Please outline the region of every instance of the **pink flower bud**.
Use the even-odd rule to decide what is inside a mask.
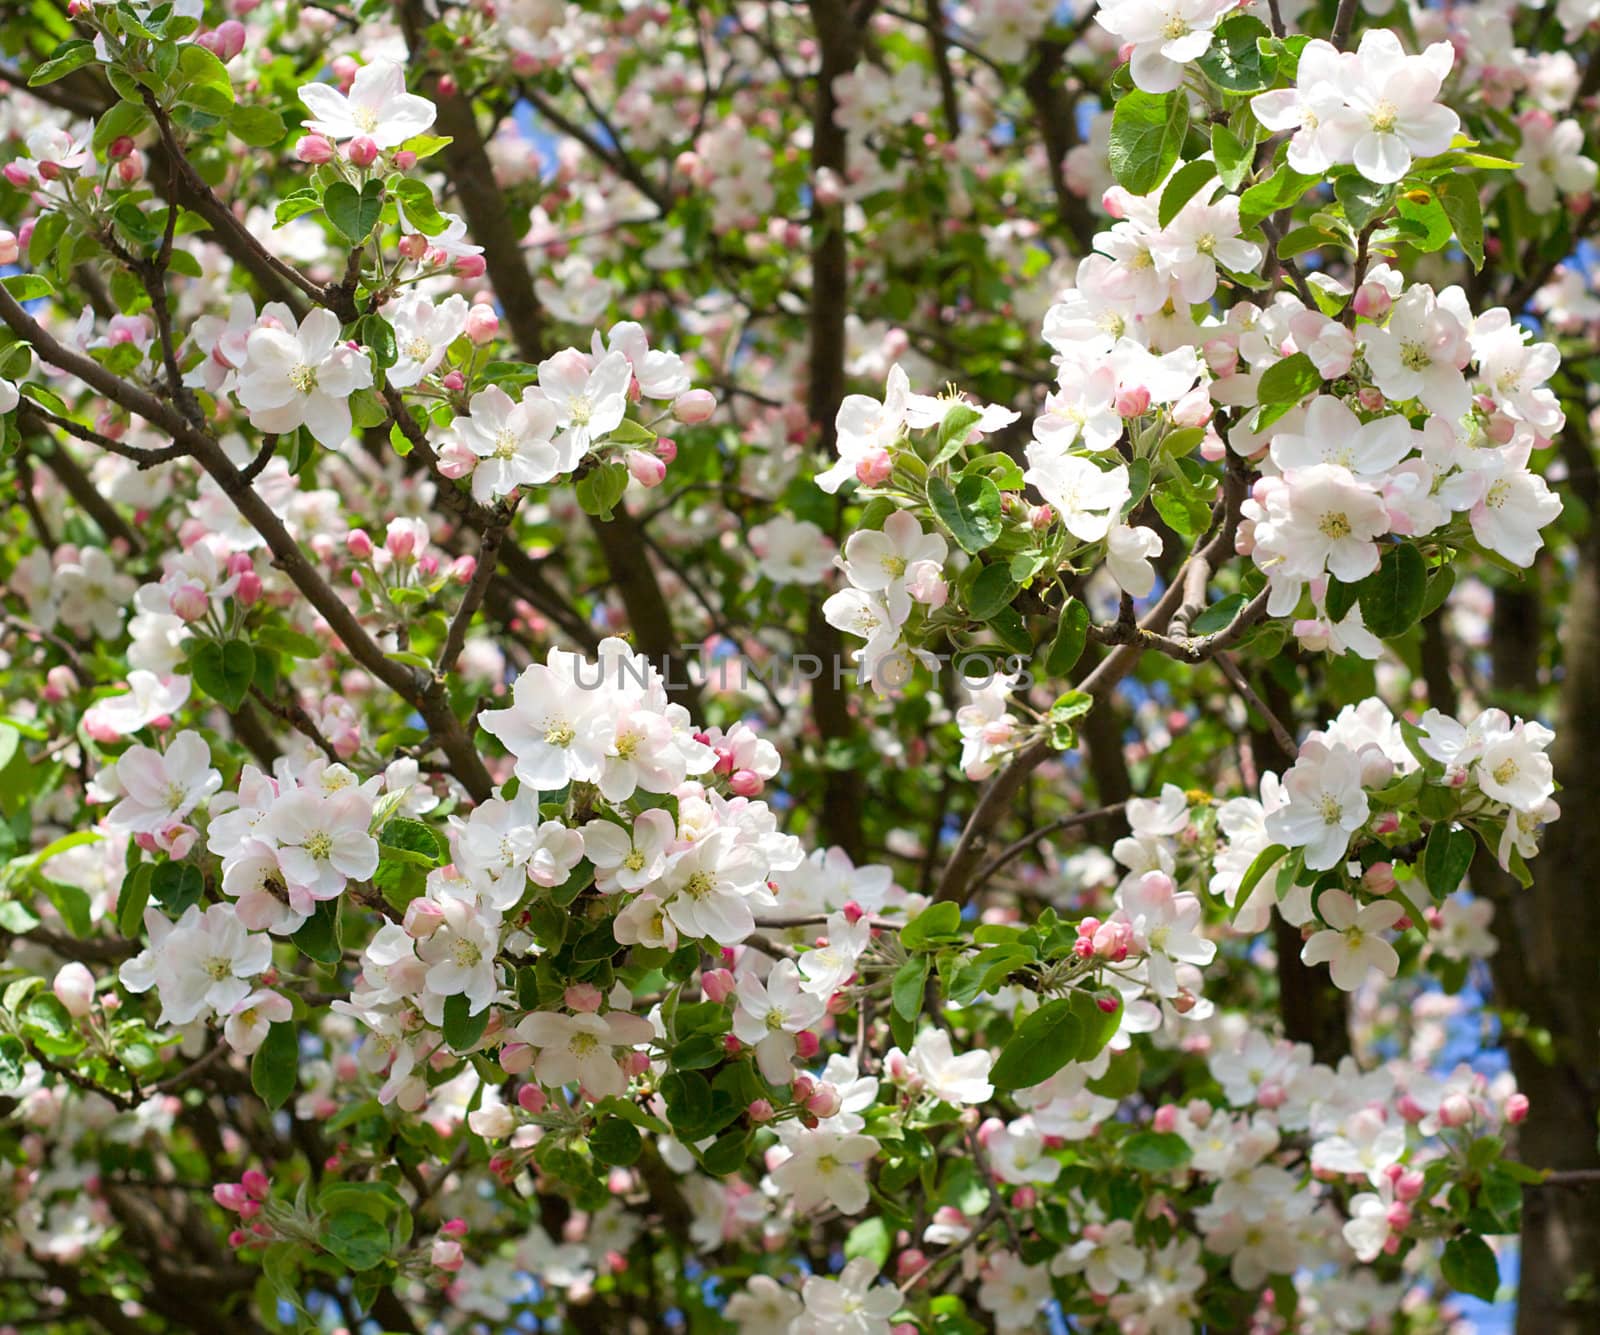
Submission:
[[[1159,1106],[1152,1119],[1152,1127],[1156,1132],[1165,1134],[1173,1132],[1177,1124],[1178,1111],[1177,1106],[1169,1103]]]
[[[1362,886],[1370,893],[1377,895],[1386,895],[1393,891],[1397,884],[1392,863],[1382,862],[1374,864],[1365,871],[1362,877]]]
[[[626,462],[628,470],[633,479],[643,487],[653,488],[659,485],[665,478],[667,466],[657,455],[640,450],[632,450],[627,453]]]
[[[489,342],[498,334],[500,322],[497,314],[489,305],[479,303],[470,307],[466,324],[466,334],[471,342],[480,346]]]
[[[842,1098],[836,1086],[827,1082],[818,1083],[816,1090],[806,1101],[806,1109],[820,1118],[828,1118],[836,1115],[842,1106]]]
[[[476,572],[477,566],[477,561],[475,557],[470,555],[462,555],[452,562],[447,576],[454,582],[465,585],[471,582]]]
[[[887,450],[879,448],[872,451],[860,460],[856,466],[856,477],[864,486],[878,486],[888,479],[892,472],[892,461]]]
[[[4,229],[0,229],[0,264],[8,265],[16,263],[20,254],[20,248],[17,236],[11,231]]]
[[[486,262],[482,255],[464,255],[456,258],[452,267],[457,275],[463,278],[469,279],[481,277],[486,272]]]
[[[319,134],[309,134],[299,139],[294,153],[299,161],[313,165],[319,165],[331,161],[335,154],[335,148],[331,141]]]
[[[517,1103],[523,1110],[535,1115],[542,1114],[548,1103],[548,1096],[539,1086],[532,1084],[524,1084],[519,1089],[517,1095]]]
[[[169,604],[171,612],[182,620],[191,623],[203,619],[209,610],[210,603],[209,597],[204,589],[194,584],[183,584],[169,596]]]
[[[902,1283],[922,1270],[927,1265],[927,1256],[917,1248],[908,1248],[897,1255],[896,1262],[896,1277]]]
[[[710,391],[703,389],[692,389],[680,395],[673,402],[671,408],[672,415],[677,421],[691,425],[699,424],[708,420],[716,410],[717,403],[715,397]]]
[[[765,1099],[758,1099],[751,1102],[748,1106],[746,1112],[750,1121],[759,1124],[771,1121],[775,1115],[775,1110],[771,1102]]]
[[[797,1103],[803,1104],[815,1092],[816,1084],[812,1077],[804,1073],[795,1075],[792,1085],[792,1094]]]
[[[714,969],[703,972],[701,979],[701,992],[706,999],[717,1004],[724,1004],[736,992],[736,981],[733,974],[728,969]]]
[[[402,236],[397,244],[397,249],[401,256],[411,261],[420,261],[426,254],[429,248],[429,242],[427,237],[420,233],[412,233]]]
[[[237,1183],[218,1183],[212,1187],[213,1200],[222,1208],[239,1213],[245,1205],[252,1203],[244,1187]]]
[[[468,1223],[464,1218],[456,1217],[443,1223],[440,1227],[440,1233],[446,1237],[457,1238],[465,1237],[469,1231]]]
[[[1368,412],[1379,412],[1384,406],[1386,401],[1382,392],[1375,387],[1367,386],[1360,389],[1357,394],[1357,399],[1361,408]]]
[[[466,381],[462,372],[458,370],[452,370],[442,378],[441,383],[446,390],[453,393],[460,392],[466,388]]]
[[[82,1018],[92,1009],[95,990],[95,982],[92,973],[81,963],[74,961],[63,966],[56,974],[52,983],[52,990],[57,999],[73,1018]]]
[[[350,530],[346,537],[346,547],[351,556],[360,561],[370,560],[373,555],[374,547],[370,537],[365,530],[358,528]]]
[[[107,150],[107,157],[114,162],[127,158],[136,148],[135,142],[130,136],[122,135],[113,140]]]
[[[590,983],[579,983],[568,986],[563,995],[565,1005],[574,1012],[585,1013],[593,1013],[598,1011],[605,998],[599,988]]]
[[[478,458],[464,442],[452,439],[439,450],[440,472],[446,477],[454,480],[470,476],[479,462]]]
[[[413,940],[428,940],[444,923],[445,917],[442,907],[435,901],[422,897],[409,901],[404,914],[403,929]]]
[[[797,1055],[803,1060],[808,1061],[815,1057],[820,1049],[820,1040],[817,1034],[809,1030],[805,1030],[795,1035]]]
[[[1373,833],[1380,836],[1395,833],[1399,828],[1400,822],[1397,814],[1393,812],[1384,812],[1374,819],[1371,826]]]
[[[1407,1170],[1394,1181],[1395,1194],[1399,1200],[1407,1202],[1414,1201],[1420,1197],[1424,1189],[1426,1180],[1424,1174],[1415,1170]]]
[[[1012,1193],[1011,1202],[1013,1208],[1020,1210],[1031,1210],[1038,1204],[1038,1194],[1037,1189],[1031,1186],[1024,1185],[1019,1187]]]
[[[1371,320],[1380,320],[1390,310],[1393,300],[1385,285],[1375,282],[1363,283],[1353,297],[1353,308],[1357,316]]]
[[[1114,995],[1102,995],[1096,998],[1096,1007],[1106,1014],[1115,1014],[1120,1008],[1120,999]]]
[[[212,34],[218,42],[214,52],[225,64],[241,53],[245,45],[247,33],[244,25],[237,20],[231,18],[222,22]]]
[[[1525,1120],[1530,1109],[1530,1102],[1526,1095],[1516,1091],[1507,1097],[1504,1107],[1504,1115],[1507,1122],[1513,1124],[1518,1124]]]
[[[1442,1124],[1449,1127],[1458,1127],[1464,1125],[1472,1119],[1474,1111],[1471,1100],[1467,1095],[1457,1092],[1446,1096],[1440,1105],[1439,1118]]]
[[[394,168],[399,171],[408,171],[414,167],[418,160],[418,156],[415,152],[408,150],[400,150],[393,153],[392,161]]]
[[[44,695],[47,702],[58,703],[71,697],[77,690],[78,682],[71,669],[64,665],[58,665],[48,670]]]
[[[675,441],[668,437],[659,437],[652,446],[653,451],[663,462],[669,466],[676,460],[678,452]]]
[[[350,162],[359,168],[370,167],[378,158],[380,151],[374,140],[367,136],[360,136],[351,141],[346,149],[346,154]]]
[[[1396,1109],[1402,1119],[1408,1123],[1413,1124],[1420,1122],[1426,1115],[1426,1110],[1409,1094],[1403,1094],[1396,1102]]]
[[[1197,387],[1181,397],[1172,407],[1171,412],[1174,423],[1179,427],[1190,428],[1203,427],[1209,423],[1213,414],[1213,406],[1205,388]]]
[[[431,1263],[436,1267],[447,1272],[454,1272],[460,1270],[465,1261],[460,1243],[448,1238],[440,1237],[435,1239],[432,1245],[430,1256]]]
[[[241,1184],[250,1195],[260,1201],[265,1201],[271,1195],[271,1180],[261,1169],[248,1169],[241,1175]]]
[[[729,783],[730,789],[735,795],[753,799],[763,791],[764,782],[759,775],[748,769],[737,770],[730,776]]]
[[[417,538],[415,530],[408,524],[392,521],[385,533],[385,548],[389,555],[397,560],[403,560],[412,556],[416,552]]]
[[[1141,416],[1148,411],[1151,399],[1149,390],[1144,387],[1124,388],[1117,393],[1115,406],[1119,415],[1125,419]]]

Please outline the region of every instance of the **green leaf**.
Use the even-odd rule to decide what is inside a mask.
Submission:
[[[470,1001],[464,994],[459,993],[446,998],[443,1010],[442,1032],[448,1045],[457,1052],[466,1052],[478,1042],[486,1028],[490,1014],[489,1007],[485,1006],[476,1015],[470,1014]]]
[[[1494,1300],[1500,1284],[1497,1260],[1492,1250],[1480,1235],[1468,1233],[1452,1238],[1445,1246],[1441,1260],[1441,1272],[1446,1282],[1454,1289],[1489,1302]]]
[[[225,707],[229,713],[237,713],[244,701],[255,672],[255,655],[249,644],[241,639],[223,643],[212,640],[202,640],[192,651],[189,666],[195,685]]]
[[[306,214],[313,212],[322,207],[322,198],[320,193],[313,188],[308,187],[291,194],[279,201],[274,210],[275,228],[280,227],[293,220]]]
[[[286,135],[286,126],[282,116],[270,108],[257,106],[236,107],[228,119],[229,130],[239,139],[250,146],[263,148],[276,146]]]
[[[23,1043],[17,1038],[11,1035],[0,1035],[0,1093],[21,1087],[27,1055]]]
[[[1182,90],[1157,95],[1134,89],[1125,94],[1115,105],[1109,139],[1109,162],[1116,182],[1135,195],[1149,195],[1166,178],[1177,161],[1188,126],[1188,93]]]
[[[390,1231],[384,1224],[365,1212],[350,1210],[335,1214],[325,1222],[320,1234],[321,1245],[351,1270],[362,1271],[373,1269],[388,1258],[391,1248]]]
[[[909,921],[900,932],[900,942],[907,950],[921,950],[938,941],[959,940],[961,936],[960,924],[961,908],[953,902],[941,901],[931,905]]]
[[[1238,16],[1223,23],[1215,30],[1210,48],[1195,61],[1208,79],[1217,87],[1231,93],[1253,93],[1270,87],[1277,73],[1278,60],[1275,56],[1263,54],[1259,41],[1272,35],[1265,24],[1252,16]]]
[[[1322,387],[1323,379],[1315,365],[1305,353],[1297,352],[1268,367],[1261,377],[1258,386],[1258,399],[1261,404],[1296,404]]]
[[[315,962],[328,965],[338,964],[343,956],[338,927],[339,898],[318,901],[314,911],[297,931],[293,933],[291,939],[300,951]]]
[[[297,1085],[299,1058],[298,1033],[294,1022],[281,1022],[270,1025],[266,1038],[251,1058],[251,1083],[254,1090],[270,1110],[276,1111],[287,1101]]]
[[[992,544],[1001,534],[1001,498],[999,490],[986,476],[972,475],[959,478],[954,491],[940,478],[931,478],[928,485],[930,506],[964,551],[974,555]]]
[[[178,62],[175,79],[180,89],[179,101],[221,118],[230,115],[234,105],[234,94],[228,70],[213,52],[197,44],[188,44],[183,47]]]
[[[1000,1091],[1027,1088],[1047,1080],[1070,1061],[1075,1060],[1083,1040],[1083,1028],[1070,998],[1059,998],[1044,1004],[1024,1018],[994,1064],[990,1077],[991,1083]]]
[[[1241,910],[1252,892],[1268,871],[1278,864],[1289,852],[1288,847],[1274,844],[1261,851],[1251,863],[1241,880],[1234,902],[1235,915]]]
[[[1420,619],[1426,593],[1427,571],[1425,559],[1412,543],[1402,542],[1385,547],[1378,569],[1358,583],[1358,593],[1364,625],[1376,636],[1387,640],[1402,634]]]
[[[970,405],[960,401],[952,401],[947,409],[938,429],[936,452],[929,466],[934,467],[954,456],[965,444],[971,427],[981,419],[981,413]]]
[[[394,328],[384,317],[376,313],[363,316],[358,326],[358,337],[371,351],[373,360],[378,367],[385,370],[397,364],[399,354]],[[378,416],[376,421],[367,422],[366,426],[375,426],[388,418],[387,410],[374,394],[374,401],[378,406]]]
[[[13,274],[0,279],[0,284],[17,302],[22,303],[50,296],[54,291],[54,287],[48,279],[38,274]]]
[[[1481,271],[1485,260],[1484,232],[1481,202],[1477,184],[1471,175],[1453,175],[1437,179],[1433,184],[1439,203],[1453,228],[1457,242],[1475,269]]]
[[[1431,895],[1440,902],[1460,887],[1471,866],[1476,848],[1476,840],[1470,831],[1458,825],[1439,822],[1432,825],[1424,851],[1423,865],[1425,882]]]
[[[628,470],[622,463],[606,462],[594,467],[577,481],[576,492],[580,507],[587,513],[605,519],[611,519],[615,507],[625,493],[629,478]]]
[[[967,593],[966,601],[968,610],[972,617],[978,620],[987,620],[1009,604],[1018,591],[1019,585],[1011,576],[1008,565],[997,563],[982,567]]]
[[[891,995],[893,1010],[905,1020],[914,1020],[921,1012],[924,999],[926,981],[932,962],[932,957],[926,954],[916,954],[910,957],[899,967],[892,980]]]
[[[588,1138],[589,1151],[598,1162],[611,1166],[626,1167],[636,1162],[642,1153],[642,1141],[638,1131],[631,1123],[620,1117],[612,1116],[600,1123]]]
[[[446,230],[447,223],[438,211],[431,188],[423,181],[409,178],[400,181],[395,188],[406,220],[413,228],[428,236],[434,236]]]
[[[1243,594],[1236,593],[1224,597],[1209,607],[1193,620],[1190,629],[1192,635],[1201,636],[1212,634],[1225,629],[1247,602]]]
[[[1217,174],[1216,164],[1210,160],[1203,159],[1185,164],[1174,173],[1162,192],[1159,205],[1159,226],[1167,227],[1185,205]]]
[[[27,252],[30,263],[36,268],[41,267],[56,255],[68,228],[68,220],[64,212],[52,210],[39,216],[30,239]],[[5,378],[16,379],[23,371],[14,372],[8,365],[4,370]],[[23,344],[22,351],[27,355],[26,348]]]
[[[1333,183],[1335,197],[1343,208],[1346,219],[1355,230],[1362,231],[1368,224],[1388,211],[1396,194],[1394,185],[1376,184],[1368,181],[1357,172],[1338,177]]]
[[[1432,253],[1443,249],[1452,240],[1454,233],[1449,219],[1439,202],[1430,197],[1419,200],[1411,196],[1424,193],[1417,191],[1400,196],[1396,205],[1401,218],[1395,225],[1400,238],[1422,253]]]
[[[57,81],[95,59],[94,45],[90,40],[74,39],[65,42],[58,46],[50,59],[35,67],[28,77],[28,87],[38,87]]]
[[[153,867],[149,883],[150,895],[168,916],[174,918],[180,917],[188,908],[198,903],[204,889],[204,878],[198,867],[186,862],[166,862]]]
[[[384,193],[382,182],[368,181],[360,192],[347,182],[337,181],[328,186],[323,199],[323,207],[330,221],[353,245],[359,245],[369,236],[381,216]]]
[[[866,1256],[871,1261],[875,1270],[881,1270],[888,1258],[892,1243],[887,1221],[881,1216],[875,1216],[856,1224],[847,1236],[844,1246],[844,1254],[847,1261]]]
[[[1052,746],[1059,750],[1069,750],[1075,743],[1075,722],[1089,713],[1093,707],[1094,699],[1084,691],[1073,689],[1062,694],[1053,705],[1047,719]]]
[[[1272,176],[1246,190],[1240,198],[1240,226],[1244,231],[1252,228],[1267,216],[1298,203],[1308,189],[1321,183],[1322,178],[1301,174],[1286,165],[1280,167]]]
[[[1212,151],[1220,179],[1229,191],[1236,191],[1251,171],[1251,155],[1233,132],[1226,125],[1218,124],[1213,127],[1211,134]]]
[[[1080,599],[1070,599],[1063,609],[1057,633],[1046,656],[1045,669],[1049,678],[1063,678],[1078,662],[1086,646],[1090,618],[1087,607]]]
[[[1121,1160],[1130,1167],[1142,1172],[1154,1174],[1165,1174],[1180,1168],[1189,1162],[1192,1152],[1186,1141],[1175,1133],[1141,1132],[1129,1138],[1121,1147]]]
[[[117,138],[134,136],[148,123],[149,113],[142,103],[130,101],[120,101],[98,118],[90,143],[96,153],[103,154]]]
[[[138,940],[142,932],[143,915],[150,899],[154,865],[141,862],[128,872],[123,881],[118,896],[117,922],[119,933],[130,940]]]

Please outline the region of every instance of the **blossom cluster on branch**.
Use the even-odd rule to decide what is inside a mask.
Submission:
[[[1600,59],[1551,48],[1600,24],[1593,0],[1561,0],[1549,16],[1403,7],[1353,36],[1354,5],[937,3],[921,14],[868,5],[70,2],[5,28],[0,146],[0,466],[16,481],[0,566],[0,1325],[169,1331],[488,1330],[545,1318],[574,1329],[866,1335],[1073,1328],[1165,1335],[1201,1330],[1449,1329],[1451,1290],[1491,1299],[1532,1171],[1505,1152],[1530,1107],[1511,1079],[1439,1056],[1494,938],[1485,886],[1526,886],[1559,786],[1537,704],[1456,689],[1445,632],[1470,634],[1474,591],[1533,569],[1593,510],[1586,393],[1562,361],[1600,321],[1600,302],[1567,257],[1595,214],[1592,106]],[[1334,1019],[1312,1037],[1294,1005]]]

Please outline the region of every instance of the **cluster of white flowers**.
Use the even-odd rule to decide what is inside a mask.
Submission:
[[[836,562],[850,585],[827,598],[822,611],[829,624],[867,642],[854,655],[863,681],[868,681],[881,693],[900,687],[909,679],[914,661],[932,666],[933,659],[904,638],[902,631],[911,617],[914,603],[931,609],[944,605],[949,591],[942,573],[949,546],[940,534],[924,532],[914,515],[898,510],[886,518],[882,529],[852,532]]]

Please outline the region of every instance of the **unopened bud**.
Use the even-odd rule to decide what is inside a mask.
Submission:
[[[331,161],[335,154],[334,144],[321,134],[309,134],[299,139],[294,153],[299,161],[313,165],[319,165]]]
[[[360,168],[370,167],[378,158],[380,151],[374,140],[368,136],[360,136],[350,142],[346,149],[346,155],[351,163]]]
[[[703,389],[692,389],[680,395],[673,402],[671,408],[672,415],[677,421],[691,425],[703,423],[713,415],[717,406],[715,397],[710,391]]]

